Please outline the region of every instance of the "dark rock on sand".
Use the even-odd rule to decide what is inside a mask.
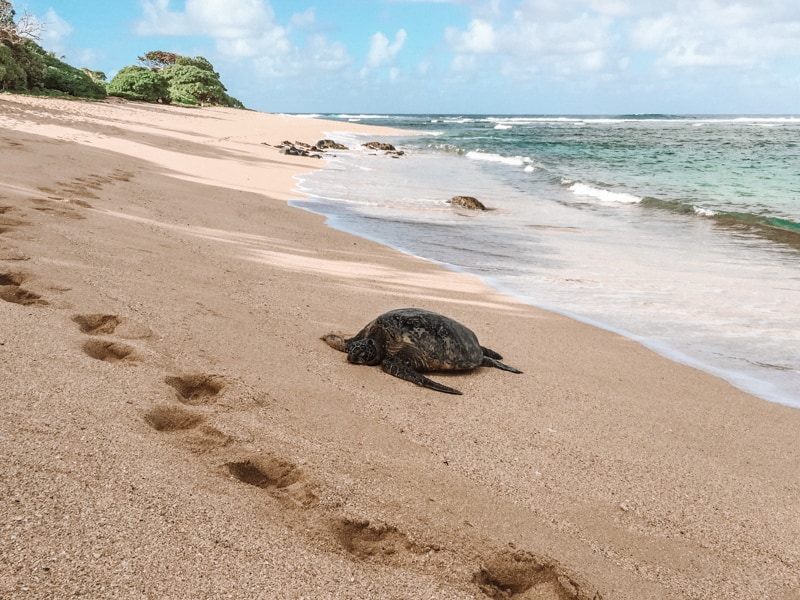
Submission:
[[[296,142],[284,141],[278,146],[281,154],[293,156],[299,156],[315,158],[321,158],[321,154],[311,153],[319,150],[315,147],[302,142]]]
[[[315,146],[319,150],[335,149],[336,150],[349,150],[346,146],[335,141],[330,139],[322,139],[317,142]]]

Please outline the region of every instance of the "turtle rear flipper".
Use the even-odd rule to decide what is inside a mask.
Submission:
[[[497,352],[483,346],[480,346],[481,350],[482,350],[485,357],[487,357],[498,360],[502,360],[503,356],[498,353]]]
[[[483,357],[482,366],[492,367],[507,371],[514,373],[521,374],[522,372],[515,368],[505,364],[496,359],[486,355]]]
[[[414,369],[408,362],[396,357],[389,357],[382,361],[381,366],[384,372],[394,376],[411,382],[417,385],[441,392],[460,395],[462,394],[460,391],[438,383],[426,377]]]

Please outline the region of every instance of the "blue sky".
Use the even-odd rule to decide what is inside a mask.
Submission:
[[[104,71],[109,77],[151,49],[209,58],[231,94],[251,108],[269,112],[356,113],[511,113],[544,114],[707,113],[800,113],[800,4],[793,0],[128,0],[12,0],[18,16],[27,11],[46,25],[41,44],[75,66]]]

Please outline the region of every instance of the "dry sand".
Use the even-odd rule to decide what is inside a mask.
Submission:
[[[270,146],[286,138],[313,142],[328,131],[358,126],[224,109],[190,109],[115,102],[84,103],[0,95],[0,467],[0,599],[15,598],[606,598],[800,598],[800,411],[762,401],[702,372],[668,361],[628,339],[520,304],[487,288],[480,281],[328,228],[320,217],[288,206],[294,175],[321,166],[318,160],[283,156]],[[371,368],[354,366],[318,338],[332,329],[353,333],[384,310],[412,305],[442,312],[468,325],[523,375],[482,368],[470,373],[432,376],[465,392],[455,397],[420,388]]]

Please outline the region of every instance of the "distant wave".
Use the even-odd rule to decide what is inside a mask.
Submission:
[[[395,119],[399,117],[395,115],[360,114],[346,114],[342,113],[342,114],[329,115],[329,116],[340,119],[345,119],[350,121],[355,120],[374,120],[378,119],[382,120]]]
[[[618,115],[618,119],[631,120],[684,120],[688,117],[685,115],[677,115],[654,113],[636,113],[632,114]]]
[[[514,166],[520,167],[530,163],[530,159],[521,156],[507,157],[492,153],[488,153],[479,151],[471,151],[466,153],[466,157],[472,160],[495,163],[499,163]]]

